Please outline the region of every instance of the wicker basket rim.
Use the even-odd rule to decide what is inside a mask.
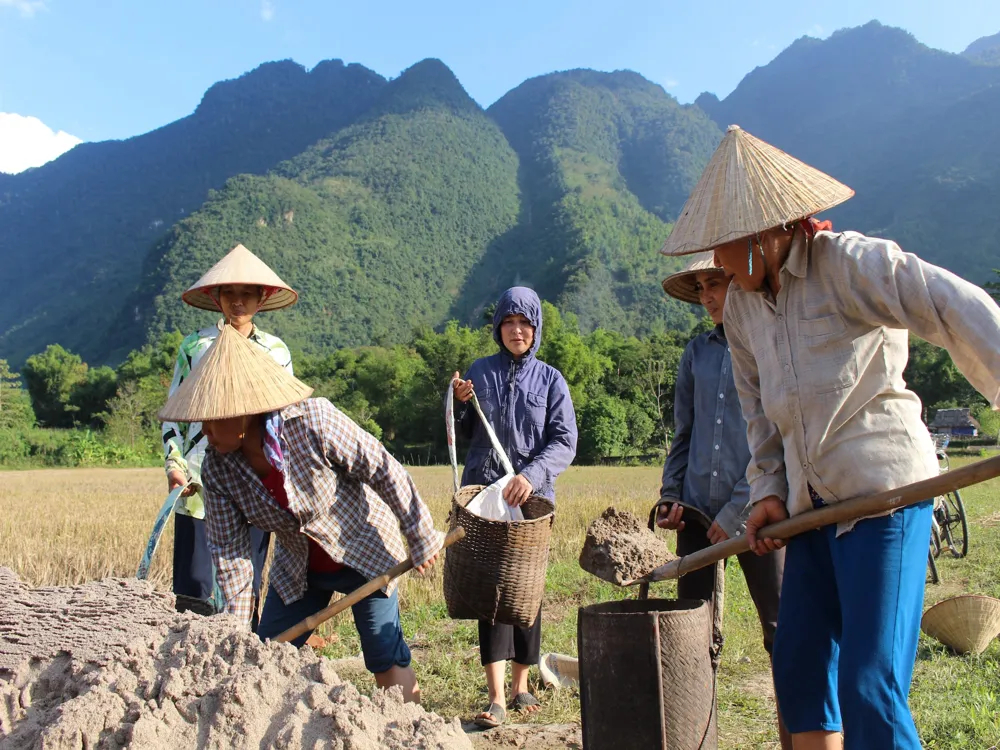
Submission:
[[[542,501],[551,507],[550,512],[533,519],[525,519],[521,521],[503,521],[484,518],[473,513],[465,507],[486,485],[466,485],[453,495],[452,503],[458,509],[484,523],[499,524],[532,524],[549,519],[554,516],[555,507],[553,502],[547,498],[537,495],[532,495],[531,498]],[[458,502],[461,495],[463,502]]]

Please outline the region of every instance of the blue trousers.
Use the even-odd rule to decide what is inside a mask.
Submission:
[[[837,538],[834,525],[792,538],[788,541],[773,658],[773,669],[777,698],[789,732],[844,731],[845,747],[855,750],[920,750],[921,745],[907,702],[915,659],[922,611],[932,510],[930,501],[896,511],[893,515],[859,521],[853,530]]]
[[[394,666],[407,667],[411,661],[411,653],[405,641],[400,623],[398,599],[395,590],[388,598],[382,591],[377,591],[352,606],[352,612],[361,643],[366,669],[374,674],[385,672]],[[269,588],[257,633],[262,640],[273,638],[329,605],[333,592],[348,594],[366,583],[367,579],[353,568],[344,568],[334,573],[307,573],[307,591],[301,598],[288,604],[284,603],[272,584]],[[303,646],[313,631],[309,631],[291,642],[296,647]]]

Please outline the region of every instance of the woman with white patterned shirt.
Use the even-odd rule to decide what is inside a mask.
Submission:
[[[756,535],[760,527],[814,508],[899,487],[937,474],[934,449],[921,418],[921,403],[902,379],[908,356],[908,331],[947,349],[962,372],[996,409],[1000,402],[1000,309],[982,289],[899,248],[895,243],[850,232],[817,231],[806,218],[851,198],[853,190],[732,125],[704,173],[662,251],[669,256],[714,249],[717,264],[735,277],[723,314],[752,456],[747,472],[752,510],[746,524],[751,548],[761,555],[785,545]],[[912,507],[795,536],[788,542],[773,660],[777,699],[796,750],[841,748],[844,736],[855,750],[917,750],[922,746],[907,703],[922,610],[931,500]]]
[[[294,304],[298,296],[267,266],[242,245],[238,245],[182,295],[186,303],[198,308],[222,312],[223,317],[218,324],[198,331],[185,338],[180,345],[169,394],[174,394],[216,339],[222,327],[227,321],[241,334],[260,347],[291,373],[292,365],[290,351],[282,340],[257,328],[252,319],[258,311],[278,309]],[[173,591],[175,595],[205,601],[212,599],[215,586],[212,561],[205,534],[205,510],[201,490],[201,466],[208,443],[199,422],[187,423],[166,422],[161,430],[169,492],[182,485],[189,484],[175,508],[175,528],[173,566]],[[257,529],[251,529],[255,579],[254,592],[257,597],[269,543],[269,535]],[[177,607],[183,611],[187,606],[181,598]]]

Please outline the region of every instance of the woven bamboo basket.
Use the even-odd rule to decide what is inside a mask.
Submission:
[[[589,750],[612,750],[623,747],[657,750],[716,750],[718,743],[716,683],[713,663],[712,610],[710,602],[690,600],[642,600],[613,601],[580,608],[578,618],[579,671],[583,746]]]
[[[443,587],[449,615],[453,619],[473,619],[531,628],[539,613],[544,590],[551,532],[554,521],[554,505],[546,498],[533,496],[520,507],[526,520],[510,522],[484,519],[464,507],[485,487],[478,485],[470,485],[462,488],[454,495],[450,517],[450,530],[460,525],[465,529],[465,537],[446,550]]]

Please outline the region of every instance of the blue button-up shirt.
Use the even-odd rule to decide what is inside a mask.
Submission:
[[[751,457],[747,440],[746,425],[735,386],[729,349],[722,326],[717,326],[714,330],[700,335],[689,343],[681,359],[675,388],[674,411],[675,436],[664,466],[660,500],[678,499],[699,509],[715,520],[730,537],[742,532],[745,525],[745,511],[750,496],[746,470]]]

